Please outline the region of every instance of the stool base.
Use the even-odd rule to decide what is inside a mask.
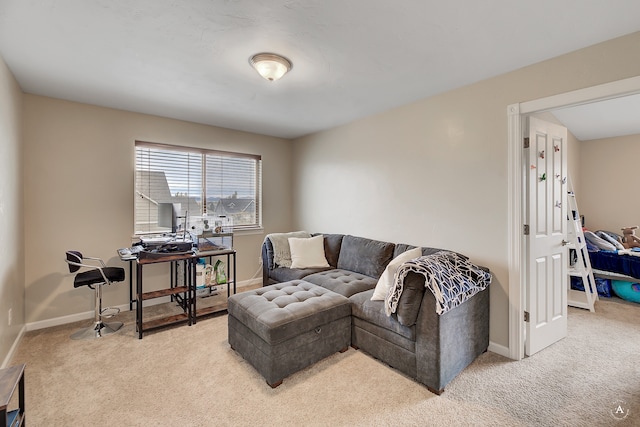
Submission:
[[[100,322],[95,322],[93,326],[88,328],[81,329],[71,335],[71,339],[76,340],[83,340],[96,339],[108,335],[112,334],[116,332],[123,326],[123,322],[112,322],[108,323]]]

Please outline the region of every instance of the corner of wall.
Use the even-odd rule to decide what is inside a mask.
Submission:
[[[3,142],[0,146],[0,203],[3,213],[0,217],[0,227],[3,231],[3,238],[0,244],[0,360],[4,360],[4,365],[8,362],[19,341],[24,329],[25,316],[24,253],[23,231],[24,227],[23,160],[23,94],[16,80],[2,58],[0,56],[0,138]]]

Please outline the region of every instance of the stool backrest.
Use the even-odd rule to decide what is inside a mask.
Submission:
[[[66,261],[68,265],[70,273],[74,273],[78,271],[80,268],[80,266],[74,264],[81,264],[83,259],[83,256],[81,252],[77,251],[67,251],[66,254]]]

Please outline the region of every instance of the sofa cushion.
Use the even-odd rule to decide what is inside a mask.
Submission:
[[[337,265],[337,269],[347,270],[355,272],[378,279],[388,264],[392,260],[395,245],[393,243],[378,241],[349,235],[345,235],[342,241],[340,252]]]
[[[373,278],[356,272],[339,269],[333,269],[306,276],[304,280],[323,287],[346,297],[349,297],[357,293],[372,289],[375,287],[377,280]]]
[[[416,246],[411,245],[407,244],[399,243],[395,245],[394,251],[393,258],[395,258],[399,255],[407,251],[408,250],[416,248]]]
[[[325,237],[324,238],[325,256],[328,262],[333,268],[337,267],[338,258],[340,253],[342,240],[344,236],[343,234],[332,234],[314,233],[313,236],[321,234]]]
[[[395,314],[390,317],[386,316],[383,301],[372,301],[371,297],[374,291],[370,290],[352,295],[349,299],[352,304],[352,316],[361,319],[377,326],[395,333],[412,341],[416,340],[415,330],[415,326],[404,326],[397,321]]]
[[[277,267],[269,272],[269,278],[274,280],[277,282],[285,282],[298,279],[301,279],[311,274],[312,274],[331,269],[330,267],[324,268],[314,268],[298,269],[294,269],[283,267]],[[264,286],[268,285],[265,282]]]
[[[401,243],[395,245],[393,258],[408,250],[417,247],[412,245]],[[425,256],[433,254],[444,250],[444,249],[429,247],[422,247],[422,255]]]

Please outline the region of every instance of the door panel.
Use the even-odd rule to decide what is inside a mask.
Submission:
[[[526,324],[525,354],[530,355],[535,353],[565,337],[567,333],[567,249],[562,242],[566,238],[567,220],[567,198],[566,183],[567,169],[566,148],[567,133],[566,128],[534,118],[529,118],[529,139],[530,145],[527,156],[527,205],[525,223],[530,225],[529,234],[526,239],[527,267],[527,282],[525,310],[529,312],[529,320]]]

